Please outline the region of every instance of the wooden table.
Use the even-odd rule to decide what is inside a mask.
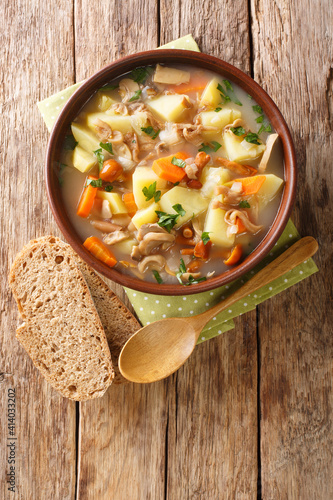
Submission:
[[[1,176],[1,375],[1,499],[63,500],[67,499],[118,500],[249,499],[256,498],[273,499],[328,500],[333,498],[332,437],[333,408],[332,395],[332,217],[333,99],[332,38],[333,14],[332,1],[211,0],[207,2],[184,0],[74,1],[4,0],[1,10]],[[43,380],[14,337],[18,319],[16,305],[6,285],[6,276],[15,255],[30,238],[58,231],[48,207],[43,178],[43,166],[48,134],[35,103],[87,76],[118,57],[157,46],[192,32],[202,51],[222,58],[251,75],[276,101],[291,128],[298,156],[299,184],[293,219],[302,235],[316,236],[321,247],[316,259],[320,272],[236,320],[236,329],[199,346],[187,364],[168,380],[147,386],[112,387],[102,399],[80,404],[62,398]],[[15,494],[7,490],[6,475],[10,470],[7,410],[9,389],[15,389],[16,403],[15,437],[12,446],[15,457]],[[121,287],[112,286],[123,299]]]

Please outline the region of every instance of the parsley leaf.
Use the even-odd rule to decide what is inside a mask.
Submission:
[[[113,185],[111,184],[107,184],[104,189],[105,189],[106,192],[111,192],[113,189]]]
[[[229,90],[233,91],[233,88],[231,84],[228,80],[223,80],[223,82],[227,90]]]
[[[250,205],[248,201],[246,200],[242,200],[243,201],[240,201],[238,206],[240,207],[238,208],[250,208]]]
[[[180,261],[179,271],[176,274],[176,276],[180,284],[184,284],[181,278],[182,274],[186,273],[186,267],[183,258],[181,258]]]
[[[246,142],[258,145],[262,144],[257,140],[259,139],[258,134],[249,132],[251,133],[248,133],[245,138]]]
[[[212,148],[207,144],[202,143],[200,149],[198,149],[199,152],[203,152],[202,151],[206,153],[206,154],[210,154],[208,153],[210,152]]]
[[[262,115],[258,117],[258,119],[257,117],[255,121],[258,123],[262,123],[264,119],[264,116]]]
[[[158,284],[162,284],[163,282],[163,281],[158,271],[154,270],[152,272]]]
[[[141,130],[149,136],[153,138],[151,139],[156,139],[160,131],[159,128],[156,132],[152,126],[147,126],[149,127],[141,127]]]
[[[220,83],[217,85],[217,89],[220,93],[224,94],[224,89]]]
[[[263,132],[268,132],[268,133],[272,132],[272,128],[270,124],[269,123],[267,124],[263,123],[263,124],[260,128],[258,132],[258,136],[259,135]]]
[[[99,143],[100,147],[108,152],[113,155],[114,154],[113,152],[113,148],[111,143],[101,143],[103,142]]]
[[[209,240],[210,242],[209,232],[203,232],[201,236],[201,238],[205,246],[208,242]]]
[[[73,135],[67,135],[64,140],[63,147],[66,150],[74,150],[76,146],[78,143],[75,139]]]
[[[244,128],[240,126],[238,127],[230,127],[230,130],[237,136],[241,136],[245,134],[246,132]]]
[[[137,92],[136,90],[134,94],[129,100],[129,102],[131,102],[139,99],[141,95],[142,91],[143,90],[137,90]]]
[[[164,227],[169,233],[176,224],[177,222],[179,217],[185,215],[185,211],[180,204],[177,204],[172,207],[177,213],[175,214],[168,214],[164,212],[160,211],[155,211],[159,219],[157,223],[160,227]]]
[[[153,70],[151,67],[138,67],[131,71],[129,77],[139,84],[142,84],[149,77]]]
[[[212,141],[211,144],[215,147],[213,148],[214,152],[217,152],[222,146],[221,144],[216,141]]]
[[[220,107],[218,107],[213,111],[218,112],[223,109]]]
[[[180,215],[183,216],[187,213],[186,212],[183,208],[181,204],[176,204],[171,207]]]
[[[156,191],[156,186],[157,182],[155,181],[154,183],[150,184],[148,188],[145,186],[142,190],[143,193],[146,198],[146,201],[150,201],[153,197],[156,203],[157,202],[160,200],[161,195],[161,191]]]
[[[201,282],[206,281],[207,277],[195,278],[191,275],[190,274],[188,281],[189,282],[184,285],[188,286],[194,284],[200,283]]]
[[[249,94],[247,94],[247,97],[251,100],[254,98]]]
[[[263,111],[261,107],[262,106],[257,105],[253,105],[255,106],[252,106],[253,111],[255,111],[257,113],[261,115],[262,113],[263,115]]]
[[[93,187],[102,187],[102,182],[103,182],[101,178],[97,179],[99,180],[91,179],[87,179],[86,186],[91,185]]]
[[[92,152],[96,157],[98,161],[99,166],[99,170],[102,170],[103,166],[104,159],[104,155],[102,154],[102,150],[101,148],[96,150]]]
[[[120,86],[118,85],[107,85],[99,89],[99,91],[109,91],[117,89]]]
[[[181,168],[185,168],[186,166],[186,162],[183,160],[176,158],[176,156],[174,156],[171,161],[172,164]]]

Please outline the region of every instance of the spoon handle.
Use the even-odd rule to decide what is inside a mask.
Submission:
[[[309,236],[299,240],[288,249],[261,270],[237,290],[224,300],[212,308],[197,316],[191,318],[197,331],[201,326],[201,329],[198,333],[198,337],[203,327],[215,316],[219,313],[250,294],[280,277],[315,254],[318,248],[318,242],[313,238]]]

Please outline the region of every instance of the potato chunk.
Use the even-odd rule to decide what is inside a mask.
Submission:
[[[100,148],[99,143],[100,142],[96,135],[86,127],[84,125],[74,122],[71,125],[71,129],[74,137],[80,147],[86,151],[91,153],[99,148]]]
[[[98,191],[97,193],[97,197],[107,201],[109,202],[112,214],[122,214],[127,213],[127,210],[125,205],[122,200],[120,195],[117,193]]]
[[[160,201],[161,210],[169,214],[176,214],[175,210],[173,209],[173,205],[180,204],[186,212],[184,216],[179,217],[175,228],[179,227],[193,217],[206,210],[210,199],[203,198],[202,194],[199,191],[178,186],[175,186],[164,194],[161,198]]]
[[[138,230],[143,224],[154,223],[157,221],[158,217],[155,211],[159,211],[160,209],[159,203],[152,203],[152,204],[145,208],[137,211],[133,217],[132,222]]]
[[[245,140],[243,136],[240,137],[235,135],[232,131],[226,130],[223,134],[222,139],[222,143],[225,150],[230,161],[241,161],[253,159],[261,155],[264,151],[266,147],[265,144],[256,145],[254,144],[246,143],[246,147],[241,143]]]
[[[106,123],[111,127],[112,131],[119,131],[125,134],[132,131],[131,117],[127,115],[126,116],[118,115],[113,115],[105,113],[89,113],[86,118],[88,127],[94,132],[96,131],[96,123],[98,119]]]
[[[202,195],[208,198],[214,198],[214,187],[224,184],[230,180],[230,172],[227,168],[219,167],[206,166],[203,170],[199,181],[203,184],[201,191]]]
[[[201,122],[203,126],[212,126],[217,128],[221,130],[227,125],[233,123],[237,119],[241,118],[241,112],[238,110],[224,108],[217,112],[213,111],[207,111],[200,113],[201,118]]]
[[[226,211],[220,208],[213,208],[213,204],[215,200],[221,201],[221,194],[219,196],[213,199],[210,204],[208,209],[204,227],[204,231],[209,233],[210,239],[213,244],[220,246],[224,248],[229,248],[233,246],[235,239],[235,234],[228,235],[227,232],[228,225],[225,221],[224,218]]]
[[[73,155],[73,166],[80,171],[84,173],[91,169],[96,163],[97,162],[97,158],[92,154],[88,152],[82,148],[78,145],[74,148]]]
[[[178,122],[182,120],[187,111],[191,106],[189,99],[186,95],[177,95],[172,94],[168,95],[163,95],[154,99],[151,99],[147,105],[158,118],[170,122]]]
[[[216,108],[221,102],[222,101],[220,91],[217,89],[218,85],[222,83],[220,79],[214,77],[207,85],[202,94],[199,106],[200,107],[208,106],[212,108]]]
[[[188,83],[190,79],[190,74],[189,72],[173,68],[162,66],[157,63],[155,72],[153,77],[153,81],[157,83],[172,84],[179,85],[177,84]]]
[[[139,209],[147,207],[152,201],[146,201],[146,197],[143,193],[143,189],[148,187],[156,181],[156,190],[165,189],[167,185],[167,181],[157,176],[153,170],[149,167],[137,167],[134,172],[132,177],[133,185],[133,192],[136,205]]]

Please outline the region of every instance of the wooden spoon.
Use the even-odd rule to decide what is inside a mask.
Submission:
[[[122,350],[119,359],[119,367],[123,376],[132,382],[143,383],[149,383],[157,381],[169,376],[181,367],[192,353],[203,328],[213,317],[233,304],[283,275],[309,258],[317,251],[318,245],[315,239],[311,237],[305,237],[298,241],[282,254],[256,274],[240,288],[214,307],[194,317],[174,318],[169,318],[157,321],[144,327],[137,332],[127,341]]]

